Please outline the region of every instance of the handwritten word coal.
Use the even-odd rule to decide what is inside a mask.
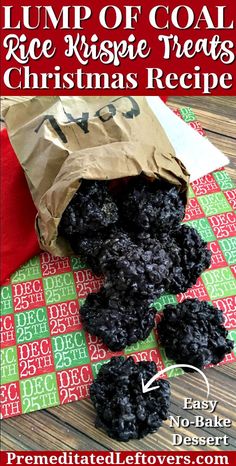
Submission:
[[[98,117],[104,124],[111,119],[117,114],[118,108],[118,101],[125,102],[127,106],[127,110],[122,112],[123,117],[127,119],[137,117],[140,113],[140,109],[138,104],[134,98],[130,96],[125,97],[121,97],[113,100],[107,105],[96,111],[96,113],[91,117]],[[67,119],[63,121],[63,125],[70,123],[75,123],[83,132],[85,134],[89,132],[89,120],[90,116],[88,112],[82,112],[82,115],[79,117],[75,117],[69,113],[63,108],[63,110]],[[63,143],[67,143],[68,141],[66,136],[56,118],[54,115],[45,115],[38,126],[35,128],[35,132],[38,133],[43,124],[48,121]]]

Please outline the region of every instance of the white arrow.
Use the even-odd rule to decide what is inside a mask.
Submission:
[[[207,397],[209,397],[210,389],[209,383],[207,378],[205,374],[198,368],[194,366],[186,364],[176,364],[165,368],[157,373],[145,384],[143,378],[142,381],[142,389],[143,393],[146,393],[153,390],[160,388],[159,386],[150,387],[155,380],[156,380],[162,375],[170,370],[177,368],[189,368],[200,373],[204,380],[206,384],[207,390]]]

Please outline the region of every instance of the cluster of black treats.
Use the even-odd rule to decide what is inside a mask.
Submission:
[[[84,181],[63,214],[59,229],[60,234],[66,237],[75,253],[79,254],[97,274],[103,274],[105,278],[104,286],[99,292],[90,294],[80,310],[81,317],[85,330],[101,338],[112,351],[119,351],[126,346],[147,338],[155,324],[155,309],[152,305],[153,300],[165,292],[176,293],[184,292],[195,283],[200,275],[210,264],[210,254],[205,243],[194,228],[181,224],[184,214],[184,203],[180,193],[176,187],[160,181],[151,182],[141,177],[127,184],[119,195],[110,189],[109,183],[105,181]],[[153,383],[159,388],[144,393],[142,389],[142,379],[146,384],[156,373],[156,366],[154,362],[134,362],[133,358],[113,357],[110,362],[103,365],[90,389],[91,399],[97,412],[96,426],[103,428],[111,438],[121,441],[138,439],[158,430],[162,423],[167,418],[170,401],[170,388],[167,380],[159,380]],[[224,327],[222,312],[206,302],[196,300],[187,300],[175,306],[168,305],[164,309],[164,314],[157,328],[161,344],[165,347],[167,356],[181,364],[188,364],[200,368],[210,364],[218,364],[232,349],[233,343],[227,339],[227,331]]]
[[[143,362],[135,363],[133,358],[114,357],[102,366],[97,377],[90,387],[90,395],[97,413],[96,422],[96,427],[101,427],[110,437],[120,441],[127,441],[131,439],[138,439],[157,431],[162,424],[163,420],[167,419],[170,402],[170,386],[168,381],[159,379],[151,383],[151,391],[143,391],[143,385],[150,381],[156,373],[156,364],[152,362]],[[223,324],[223,314],[221,310],[215,308],[207,302],[201,302],[196,299],[188,300],[175,306],[167,305],[164,309],[164,315],[157,327],[161,344],[165,347],[167,356],[180,364],[187,364],[202,369],[205,365],[218,363],[223,360],[226,353],[231,353],[234,342],[226,338],[228,333]],[[109,318],[114,322],[112,328],[119,339],[123,331],[123,320],[122,309],[120,315],[117,299],[115,299],[114,308],[111,300],[108,316],[105,315],[105,322],[100,321],[100,325],[104,324],[105,337],[108,338],[106,330]],[[92,306],[94,314],[95,305],[91,301],[98,299],[94,293],[88,299]],[[128,331],[128,324],[124,324],[125,331]],[[132,319],[132,314],[128,314],[128,321]],[[186,371],[192,371],[192,368],[185,368]],[[96,325],[97,317],[93,316]]]
[[[142,378],[145,384],[156,374],[156,366],[154,362],[143,362],[135,363],[132,357],[125,359],[122,357],[113,357],[110,362],[103,365],[100,370],[96,379],[90,387],[90,396],[97,413],[96,424],[97,427],[102,427],[110,437],[120,441],[127,441],[133,439],[139,439],[158,430],[163,421],[167,419],[170,400],[170,389],[169,382],[165,380],[159,380],[153,383],[152,387],[157,386],[157,389],[143,393],[142,388]]]
[[[184,292],[195,283],[202,272],[209,267],[211,254],[196,230],[181,223],[184,216],[184,200],[178,188],[166,182],[159,180],[151,181],[143,176],[131,178],[119,194],[112,189],[108,181],[83,180],[80,187],[65,210],[59,226],[59,233],[67,238],[74,252],[79,255],[93,270],[96,274],[103,274],[105,278],[104,286],[100,292],[94,295],[90,295],[81,309],[81,318],[85,329],[92,334],[100,337],[112,351],[117,351],[140,340],[146,339],[154,326],[155,311],[151,306],[153,301],[165,292],[176,293]]]
[[[226,354],[231,352],[233,348],[233,341],[226,338],[228,333],[223,324],[224,323],[223,312],[207,302],[194,299],[188,299],[176,306],[170,305],[165,306],[163,316],[157,327],[160,342],[165,348],[167,357],[180,364],[183,363],[197,367],[201,369],[205,366],[211,364],[217,364],[223,360]],[[185,371],[193,371],[186,367]]]

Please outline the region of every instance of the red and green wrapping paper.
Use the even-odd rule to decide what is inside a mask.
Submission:
[[[92,336],[84,331],[80,322],[79,309],[88,293],[97,291],[102,283],[102,277],[96,277],[78,257],[63,258],[53,257],[44,252],[30,260],[12,275],[8,282],[1,289],[1,380],[0,393],[1,417],[5,418],[82,399],[89,395],[89,386],[103,363],[107,362],[113,354],[132,355],[135,360],[154,360],[159,370],[173,363],[166,356],[164,350],[159,346],[154,330],[144,342],[140,342],[118,353],[111,353],[97,337]],[[192,183],[189,192],[189,200],[184,221],[197,229],[212,251],[211,267],[201,275],[196,285],[183,294],[163,296],[156,301],[157,319],[165,304],[180,302],[188,297],[209,301],[224,311],[225,324],[229,332],[229,338],[236,341],[236,215],[236,190],[232,181],[224,169],[212,173]],[[190,107],[174,111],[204,136],[201,126]],[[226,356],[222,364],[236,361],[236,351]],[[181,374],[182,370],[176,369],[167,373],[169,377]]]

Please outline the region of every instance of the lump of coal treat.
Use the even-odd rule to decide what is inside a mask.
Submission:
[[[154,390],[144,393],[142,391],[142,378],[146,384],[156,373],[156,366],[154,362],[143,362],[135,363],[132,356],[125,360],[123,357],[113,357],[110,362],[103,365],[100,370],[97,377],[90,387],[90,396],[96,410],[97,415],[96,420],[96,427],[102,427],[110,437],[119,441],[128,441],[132,439],[139,439],[144,437],[150,433],[156,432],[162,424],[163,420],[167,419],[170,402],[170,386],[168,381],[160,379],[152,384],[160,387]]]
[[[97,232],[92,236],[85,236],[87,237],[82,236],[82,238],[79,234],[75,234],[69,237],[68,239],[74,253],[80,255],[81,259],[97,274],[101,274],[101,270],[99,264],[98,258],[105,239],[107,239],[108,234],[104,232]]]
[[[203,241],[197,230],[186,225],[180,225],[178,229],[173,232],[169,235],[163,235],[160,239],[162,243],[169,255],[172,264],[165,285],[167,291],[174,294],[184,292],[195,284],[202,272],[210,266],[211,254],[207,247],[207,243]]]
[[[161,180],[150,181],[143,177],[139,177],[130,185],[132,186],[126,195],[124,195],[120,205],[121,214],[128,228],[132,231],[149,231],[157,234],[162,231],[168,231],[172,229],[181,222],[185,214],[184,201],[177,187]]]
[[[60,234],[67,237],[75,234],[86,235],[91,232],[95,232],[103,230],[115,224],[118,220],[118,208],[109,192],[108,183],[107,181],[82,180],[81,186],[75,194],[67,207],[63,213],[59,227]]]
[[[233,342],[226,337],[228,333],[223,324],[223,312],[205,301],[193,300],[188,299],[175,306],[171,305],[165,306],[163,317],[157,326],[158,333],[160,340],[165,349],[167,357],[180,364],[190,364],[200,369],[209,364],[216,364],[222,361],[227,353],[231,352],[233,348]],[[186,368],[185,371],[192,371]]]
[[[104,288],[97,293],[93,293],[89,295],[80,310],[81,320],[85,329],[91,334],[99,337],[108,347],[111,351],[120,351],[128,345],[132,345],[138,341],[146,339],[154,327],[156,311],[154,308],[149,308],[149,302],[142,300],[138,297],[135,299],[127,295],[113,291],[110,297],[106,295],[106,291]]]
[[[138,246],[132,240],[126,232],[118,231],[113,234],[105,241],[99,257],[99,261],[101,269],[105,276],[105,287],[108,291],[110,287],[113,293],[114,289],[118,292],[128,290],[131,296],[138,293],[139,297],[152,300],[154,297],[158,298],[164,291],[164,279],[166,279],[169,271],[170,261],[167,253],[158,240],[152,240],[152,242],[146,245]]]

